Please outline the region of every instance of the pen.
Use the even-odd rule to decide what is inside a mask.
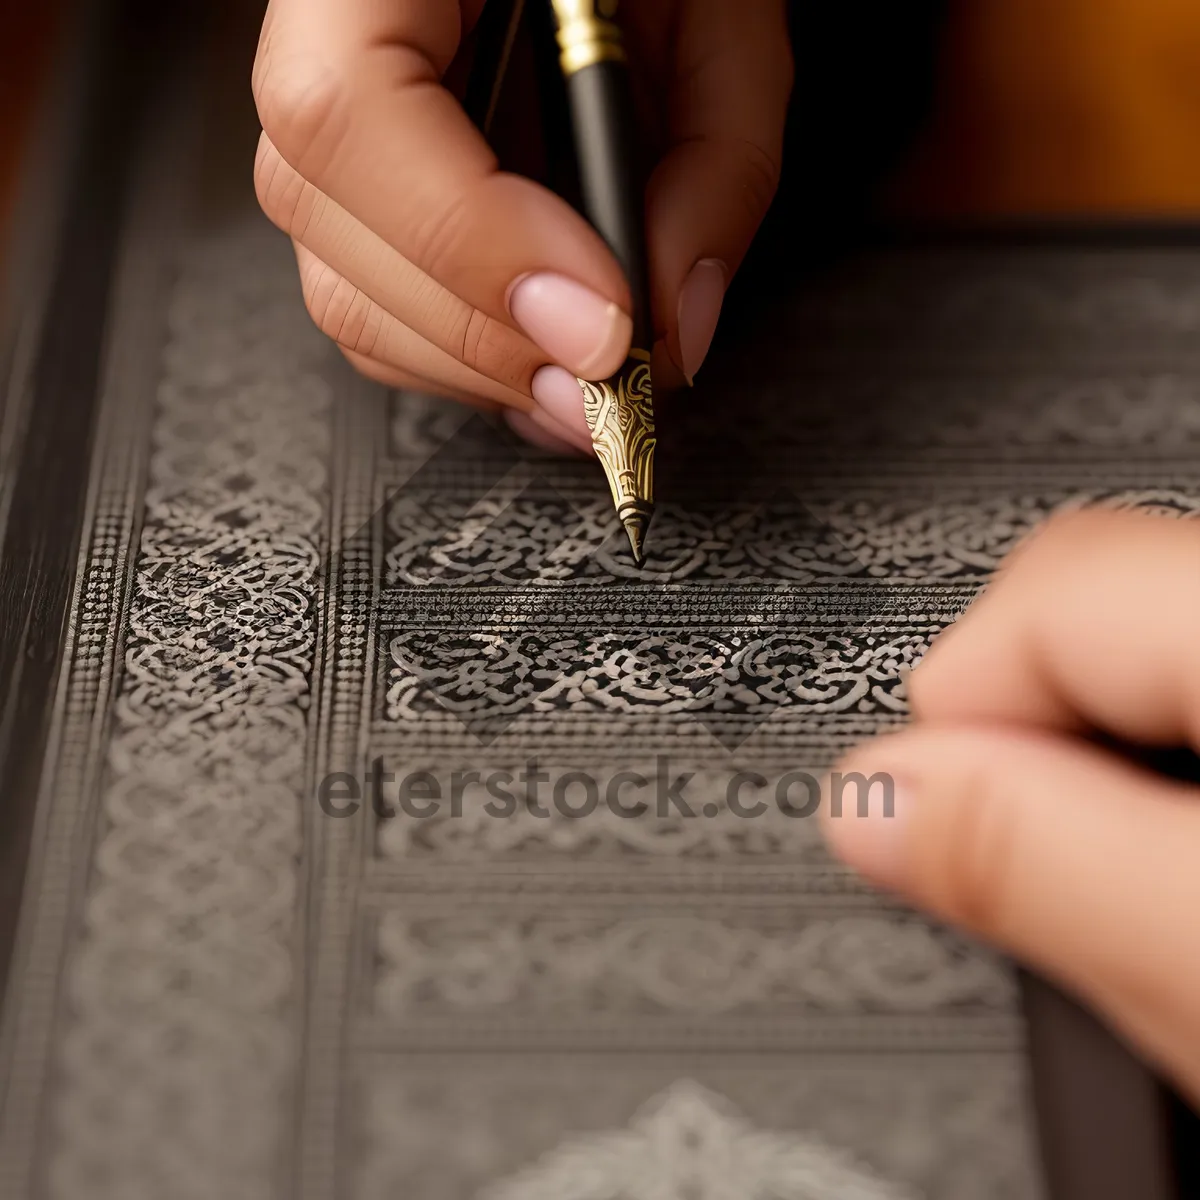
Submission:
[[[645,536],[654,510],[653,470],[656,445],[650,367],[653,326],[649,300],[643,190],[634,149],[637,129],[624,44],[615,17],[616,0],[549,0],[554,11],[560,64],[566,85],[584,214],[610,248],[626,275],[633,298],[633,339],[628,358],[616,375],[602,382],[581,381],[586,416],[595,449],[607,477],[618,516],[626,532],[636,565],[643,565]]]
[[[623,42],[614,17],[615,0],[489,0],[478,25],[476,54],[465,100],[466,111],[485,135],[489,135],[520,25],[527,23],[535,41],[536,64],[541,81],[543,137],[555,183],[561,191],[568,175],[572,199],[608,245],[624,271],[631,288],[633,332],[630,355],[615,376],[600,382],[581,380],[586,420],[636,565],[643,565],[645,537],[653,512],[654,425],[650,365],[653,334],[646,265],[643,188],[634,154],[637,127]],[[543,73],[542,65],[554,57],[555,42],[558,62]]]

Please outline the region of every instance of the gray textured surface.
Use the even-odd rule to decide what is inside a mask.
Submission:
[[[1200,254],[1073,250],[893,252],[802,289],[759,346],[719,364],[667,466],[647,572],[627,568],[598,469],[527,453],[453,407],[415,396],[386,396],[347,375],[302,313],[288,246],[245,204],[206,215],[154,174],[125,240],[81,565],[6,1020],[0,1185],[7,1196],[420,1197],[424,1200],[646,1200],[675,1191],[705,1200],[804,1200],[912,1195],[934,1200],[1024,1200],[1037,1195],[1019,1011],[1005,966],[880,900],[827,860],[811,821],[731,816],[721,801],[732,771],[818,770],[846,745],[904,717],[900,673],[971,598],[1015,539],[1052,510],[1088,499],[1193,514],[1200,427]],[[458,818],[325,817],[314,794],[329,771],[511,771],[535,756],[550,774],[584,770],[599,781],[662,757],[694,776],[697,817],[486,817],[470,792]],[[743,440],[749,484],[735,488],[719,462],[732,437]]]

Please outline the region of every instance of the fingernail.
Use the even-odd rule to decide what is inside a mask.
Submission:
[[[549,356],[574,375],[587,379],[602,379],[616,372],[626,357],[632,333],[632,319],[617,305],[573,280],[551,273],[538,273],[522,277],[509,289],[508,306],[513,318],[528,336]]]
[[[912,794],[910,785],[883,771],[869,771],[856,765],[850,768],[834,771],[826,781],[822,826],[831,849],[842,861],[881,887],[899,889],[904,875],[904,856],[905,814],[911,810]]]
[[[707,355],[717,326],[726,289],[727,269],[718,259],[704,259],[695,264],[684,283],[679,296],[677,312],[681,361],[680,366],[690,386]]]
[[[592,451],[591,433],[584,414],[583,395],[578,379],[560,366],[549,365],[541,368],[534,374],[531,384],[532,395],[538,406],[532,414],[536,420],[539,414],[550,419],[572,435],[572,440],[588,453]]]
[[[529,414],[513,409],[506,409],[504,413],[505,420],[514,433],[531,444],[552,453],[579,457],[582,453],[581,449],[567,438],[565,431],[552,430]]]

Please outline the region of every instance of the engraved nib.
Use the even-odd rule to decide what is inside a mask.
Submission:
[[[639,567],[643,566],[645,559],[643,548],[644,539],[653,513],[652,506],[648,505],[629,506],[620,513],[620,518],[628,538],[635,565]]]
[[[634,348],[620,371],[609,380],[597,383],[580,380],[584,396],[584,409],[596,452],[609,483],[617,515],[628,536],[635,565],[640,566],[645,562],[644,543],[653,510],[653,464],[656,441],[651,396],[649,353]]]

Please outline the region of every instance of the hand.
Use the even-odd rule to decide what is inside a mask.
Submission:
[[[263,129],[255,170],[257,193],[267,215],[294,239],[307,309],[357,368],[390,386],[411,386],[506,410],[516,428],[535,440],[592,451],[576,376],[599,380],[619,369],[631,341],[630,296],[622,272],[600,238],[567,203],[528,179],[498,171],[496,157],[442,82],[484,0],[270,0],[254,70],[254,92]],[[662,97],[646,128],[662,129],[661,155],[647,187],[647,226],[656,335],[682,373],[693,376],[708,349],[727,283],[744,255],[777,188],[785,108],[793,77],[783,0],[639,0],[624,11],[631,56],[648,65]]]
[[[859,748],[839,770],[889,773],[895,781],[894,817],[859,816],[849,787],[841,819],[826,815],[825,830],[834,850],[876,882],[1015,955],[1088,1001],[1196,1100],[1200,1098],[1200,790],[1151,773],[1084,740],[1087,732],[1103,732],[1127,744],[1200,747],[1200,523],[1096,510],[1052,522],[1017,551],[982,598],[934,647],[910,678],[915,727]]]

